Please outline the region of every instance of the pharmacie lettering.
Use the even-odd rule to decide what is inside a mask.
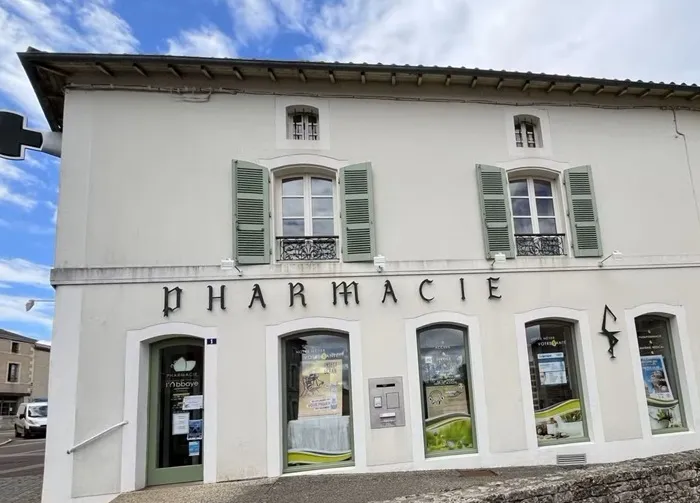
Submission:
[[[466,302],[466,286],[465,277],[453,278],[444,278],[423,278],[415,283],[412,291],[424,302],[429,303],[443,299],[449,300],[451,296]],[[328,283],[329,303],[339,309],[351,308],[360,304],[361,283],[357,281],[332,281]],[[184,288],[177,286],[162,286],[162,294],[163,316],[168,317],[182,312],[185,306]],[[217,307],[222,311],[226,310],[229,293],[224,285],[206,285],[206,302],[203,306],[208,312],[217,311]],[[289,309],[305,308],[307,304],[305,285],[300,281],[288,283],[281,288],[286,288]],[[390,279],[385,279],[378,297],[369,300],[385,305],[397,303],[401,291],[395,289]],[[251,288],[247,305],[249,309],[258,308],[267,309],[264,293],[269,286],[264,288],[260,283],[255,283]],[[488,277],[477,281],[486,281],[487,298],[493,300],[501,300],[499,277]],[[188,287],[189,290],[196,287]]]

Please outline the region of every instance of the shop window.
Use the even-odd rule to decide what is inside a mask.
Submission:
[[[283,414],[285,471],[313,468],[323,468],[340,464],[352,464],[353,460],[349,340],[346,335],[334,333],[312,333],[296,335],[283,339],[284,410]]]
[[[281,179],[278,202],[280,210],[277,221],[281,231],[277,236],[277,256],[279,261],[302,260],[333,260],[338,258],[338,239],[335,222],[335,180],[329,176],[302,174]]]
[[[686,427],[683,410],[677,368],[675,363],[673,343],[668,319],[659,316],[645,315],[636,318],[635,321],[642,373],[651,428],[654,434],[672,431],[677,431]]]
[[[476,441],[469,361],[467,328],[455,326],[432,326],[418,331],[418,353],[422,395],[422,405],[426,456],[446,455],[476,450]]]
[[[0,416],[11,416],[15,415],[17,406],[17,401],[13,399],[9,400],[0,400]]]
[[[536,432],[539,445],[547,445],[553,443],[587,440],[587,427],[578,367],[577,349],[573,324],[554,320],[541,320],[526,325],[526,332],[532,393],[535,414]]]
[[[558,217],[555,210],[556,206],[555,189],[553,181],[539,178],[527,177],[525,178],[509,179],[509,186],[510,200],[512,212],[516,252],[518,256],[548,256],[565,254],[564,234],[560,232],[562,226],[558,222]]]
[[[309,106],[297,106],[287,106],[287,139],[294,140],[310,140],[314,141],[319,139],[319,114],[317,108]]]

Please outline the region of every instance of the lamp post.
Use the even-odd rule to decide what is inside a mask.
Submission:
[[[25,304],[25,308],[27,312],[31,310],[34,306],[36,303],[43,302],[55,302],[55,300],[53,299],[29,299]]]

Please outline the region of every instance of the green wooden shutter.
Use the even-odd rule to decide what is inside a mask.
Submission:
[[[233,164],[234,224],[234,255],[238,264],[268,264],[270,260],[270,244],[269,227],[270,223],[269,186],[269,174],[266,168],[249,162],[236,160]]]
[[[508,182],[505,170],[497,167],[484,165],[477,165],[477,176],[481,208],[485,248],[487,258],[494,258],[495,253],[503,253],[508,258],[515,258],[515,250],[510,206],[507,189]]]
[[[599,257],[603,255],[596,203],[590,166],[581,166],[565,170],[565,184],[567,196],[568,212],[571,225],[574,253],[575,257]]]
[[[375,254],[375,243],[373,205],[373,196],[371,163],[362,163],[342,168],[340,175],[340,190],[342,201],[342,254],[344,262],[354,262],[373,261]]]

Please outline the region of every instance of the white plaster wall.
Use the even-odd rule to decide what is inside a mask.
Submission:
[[[280,411],[268,409],[266,365],[266,327],[311,317],[334,318],[359,323],[361,334],[361,371],[365,388],[369,377],[403,375],[405,392],[409,393],[409,362],[415,358],[406,347],[406,321],[434,312],[456,312],[478,320],[484,381],[473,383],[482,388],[488,431],[487,451],[470,457],[433,463],[430,467],[554,463],[555,453],[586,451],[590,462],[608,461],[634,455],[648,455],[662,449],[700,447],[696,433],[684,434],[677,444],[667,444],[680,437],[645,438],[638,412],[635,368],[628,346],[629,335],[625,321],[625,310],[653,302],[679,306],[686,311],[689,334],[700,330],[700,296],[693,287],[700,279],[700,270],[693,268],[532,273],[505,271],[465,275],[467,301],[460,301],[459,274],[432,274],[435,301],[425,304],[417,294],[422,275],[355,277],[360,286],[360,305],[332,305],[332,278],[304,278],[307,306],[289,307],[288,280],[259,280],[268,308],[258,305],[248,308],[254,281],[244,278],[219,282],[178,282],[184,291],[182,308],[170,314],[168,321],[215,327],[218,332],[218,390],[217,481],[268,476],[267,417]],[[544,307],[573,309],[589,319],[589,330],[579,335],[588,342],[598,385],[595,392],[602,428],[593,445],[533,450],[528,440],[514,317]],[[140,284],[69,287],[82,290],[77,392],[75,416],[75,439],[82,439],[121,420],[126,332],[162,322],[162,283]],[[116,492],[120,486],[121,432],[86,447],[72,465],[72,492],[74,497]],[[406,395],[407,427],[376,432],[365,425],[367,470],[406,469],[417,466],[412,449],[416,433],[411,430],[411,403],[419,397]],[[598,334],[605,303],[618,315],[619,342],[614,362],[608,356],[606,338]],[[227,311],[207,311],[207,284],[227,286]],[[700,376],[693,362],[699,361],[700,341],[689,338],[689,373],[696,381]],[[489,300],[486,277],[499,275],[501,300]],[[391,279],[399,302],[380,304],[386,278]],[[57,312],[77,308],[63,305],[59,297]]]
[[[232,253],[231,159],[255,161],[302,151],[277,149],[276,96],[267,95],[213,95],[208,103],[184,103],[167,94],[69,91],[67,101],[56,266],[193,265],[215,264]],[[350,98],[315,99],[314,103],[327,102],[326,120],[332,123],[333,134],[328,149],[307,151],[351,163],[367,161],[373,162],[377,248],[389,261],[483,259],[484,255],[475,173],[475,164],[503,164],[522,157],[511,153],[506,111],[517,107],[481,104],[421,102]],[[553,160],[573,165],[592,165],[605,251],[621,250],[627,255],[700,254],[700,229],[682,137],[676,135],[671,111],[654,109],[620,110],[554,106],[537,106],[547,118],[551,149],[545,149],[550,158],[531,163],[545,165]],[[680,112],[682,127],[686,129],[692,155],[700,162],[700,113]]]

